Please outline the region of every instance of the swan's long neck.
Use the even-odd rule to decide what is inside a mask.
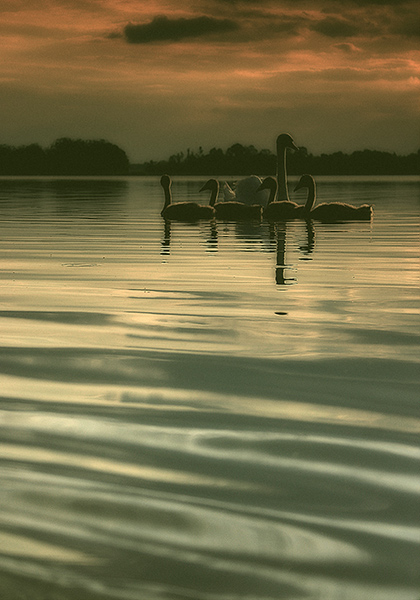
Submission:
[[[218,181],[215,181],[211,189],[211,194],[209,204],[212,208],[214,206],[218,197],[219,189],[219,185]]]
[[[165,185],[164,188],[164,194],[165,200],[163,210],[168,207],[171,203],[172,197],[171,192],[170,185]]]
[[[309,182],[308,183],[308,191],[307,200],[304,207],[304,212],[309,214],[313,207],[315,203],[316,197],[316,186],[315,181],[311,178]]]
[[[277,181],[278,185],[277,200],[280,201],[288,201],[289,199],[287,184],[286,156],[286,147],[281,143],[277,140]]]
[[[273,182],[270,182],[269,191],[269,196],[267,204],[267,206],[274,202],[276,198],[277,188],[277,184],[275,181],[271,181]]]

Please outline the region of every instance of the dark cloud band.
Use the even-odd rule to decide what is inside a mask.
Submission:
[[[128,24],[124,29],[124,35],[127,42],[135,44],[145,44],[157,41],[176,41],[190,37],[199,37],[214,33],[228,32],[238,30],[239,26],[235,21],[228,19],[220,19],[204,16],[188,19],[184,18],[176,19],[170,19],[165,16],[160,16],[154,18],[151,22],[144,24]]]
[[[326,36],[331,37],[347,37],[357,35],[358,29],[355,25],[343,19],[332,17],[328,17],[321,20],[312,26],[312,29]]]

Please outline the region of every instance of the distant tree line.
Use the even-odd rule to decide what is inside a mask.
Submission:
[[[167,160],[153,161],[130,165],[129,160],[124,150],[105,140],[83,140],[64,137],[56,140],[51,146],[44,148],[37,144],[18,146],[0,145],[0,175],[125,175],[129,174],[148,175],[159,175],[166,173],[173,175],[245,175],[253,174],[268,175],[276,173],[276,156],[269,150],[258,150],[254,145],[246,146],[239,143],[234,144],[225,151],[219,148],[213,148],[205,154],[201,146],[197,153],[190,150],[172,155]],[[371,150],[356,151],[350,154],[338,152],[316,156],[309,153],[306,147],[300,147],[298,151],[288,153],[288,172],[292,175],[307,173],[315,175],[415,175],[420,174],[420,150],[414,153],[402,156],[395,153]]]
[[[6,145],[0,145],[0,175],[124,175],[129,173],[129,161],[125,152],[116,145],[104,140],[87,140],[64,138],[60,138],[47,148],[43,148],[37,144],[33,144],[17,147]]]
[[[213,148],[206,154],[200,146],[198,153],[188,149],[186,153],[182,152],[171,156],[167,160],[157,161],[151,161],[131,166],[130,173],[144,175],[159,175],[165,173],[172,175],[245,175],[249,174],[272,175],[276,172],[276,156],[269,150],[257,150],[254,145],[246,146],[236,143],[224,151],[219,148]],[[306,147],[300,147],[298,152],[288,151],[288,172],[292,175],[307,173],[315,175],[413,175],[420,174],[420,151],[404,156],[400,156],[395,153],[371,150],[356,151],[349,154],[338,152],[316,156],[309,153]]]

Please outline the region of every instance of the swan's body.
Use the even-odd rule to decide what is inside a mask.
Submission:
[[[216,202],[219,191],[219,182],[215,179],[209,179],[199,191],[211,190],[211,195],[209,205],[215,209],[216,218],[224,220],[248,220],[261,219],[262,211],[262,206],[259,204],[250,205],[236,201]]]
[[[267,199],[267,194],[264,192],[258,192],[258,189],[261,184],[261,180],[257,175],[253,175],[238,181],[233,190],[226,181],[223,188],[224,198],[224,202],[233,202],[242,203],[248,205],[256,205],[265,206]]]
[[[335,202],[331,203],[324,203],[314,207],[316,199],[316,188],[314,178],[310,175],[303,175],[295,188],[295,191],[304,188],[308,189],[307,201],[303,212],[301,216],[307,219],[313,219],[325,222],[352,220],[370,220],[373,212],[371,205],[363,205],[356,207],[348,204]]]
[[[268,203],[263,213],[265,218],[270,221],[282,221],[302,217],[305,207],[288,200],[277,201],[275,200],[277,193],[278,187],[276,179],[273,177],[266,177],[262,183],[260,189],[269,189],[269,198]]]
[[[204,206],[194,202],[181,202],[172,204],[171,184],[172,184],[170,177],[167,175],[162,175],[160,182],[164,190],[165,198],[164,206],[161,212],[162,217],[168,220],[191,221],[196,221],[204,219],[212,219],[215,215],[215,211],[212,206],[204,205]]]

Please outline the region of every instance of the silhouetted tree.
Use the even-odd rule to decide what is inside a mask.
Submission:
[[[171,156],[168,160],[146,162],[137,166],[131,172],[152,175],[160,175],[167,172],[173,175],[248,175],[252,174],[267,175],[274,175],[276,171],[276,156],[269,150],[258,151],[254,146],[244,146],[236,142],[225,151],[218,148],[212,148],[206,155],[200,147],[199,153],[194,153],[189,148],[186,154],[182,152]],[[292,175],[299,175],[305,173],[316,175],[407,175],[420,174],[420,151],[406,156],[399,156],[394,153],[366,150],[346,154],[340,151],[329,154],[324,153],[319,156],[315,156],[309,153],[306,147],[301,147],[298,151],[288,153],[288,172]]]
[[[27,146],[23,146],[16,148],[14,155],[15,172],[18,174],[27,175],[45,174],[47,170],[46,155],[45,151],[37,144],[32,144]]]
[[[14,147],[6,145],[0,145],[0,175],[8,175],[13,174],[14,166],[14,154],[16,149]]]
[[[145,175],[160,175],[167,172],[173,175],[236,175],[240,176],[254,174],[265,175],[276,174],[276,157],[269,149],[258,150],[254,145],[246,146],[239,143],[232,144],[225,152],[219,148],[213,148],[206,154],[200,145],[198,153],[188,149],[186,153],[178,152],[166,160],[152,161],[130,166],[126,153],[116,145],[104,140],[83,140],[64,137],[57,139],[48,149],[43,149],[37,144],[17,147],[0,144],[0,175],[125,175],[131,173]],[[309,173],[316,175],[420,175],[420,150],[405,156],[387,152],[372,150],[356,151],[350,154],[339,152],[317,156],[311,155],[304,146],[297,151],[288,153],[288,170],[291,175]]]
[[[79,139],[73,140],[69,138],[60,138],[53,143],[47,150],[48,162],[51,174],[58,175],[120,175],[127,174],[129,169],[129,162],[126,154],[119,147],[104,140],[90,140],[86,141]]]
[[[129,173],[129,163],[126,153],[119,147],[104,140],[73,140],[69,138],[60,138],[45,150],[37,144],[17,147],[0,145],[0,175],[43,175],[47,174],[58,175],[124,175]]]

